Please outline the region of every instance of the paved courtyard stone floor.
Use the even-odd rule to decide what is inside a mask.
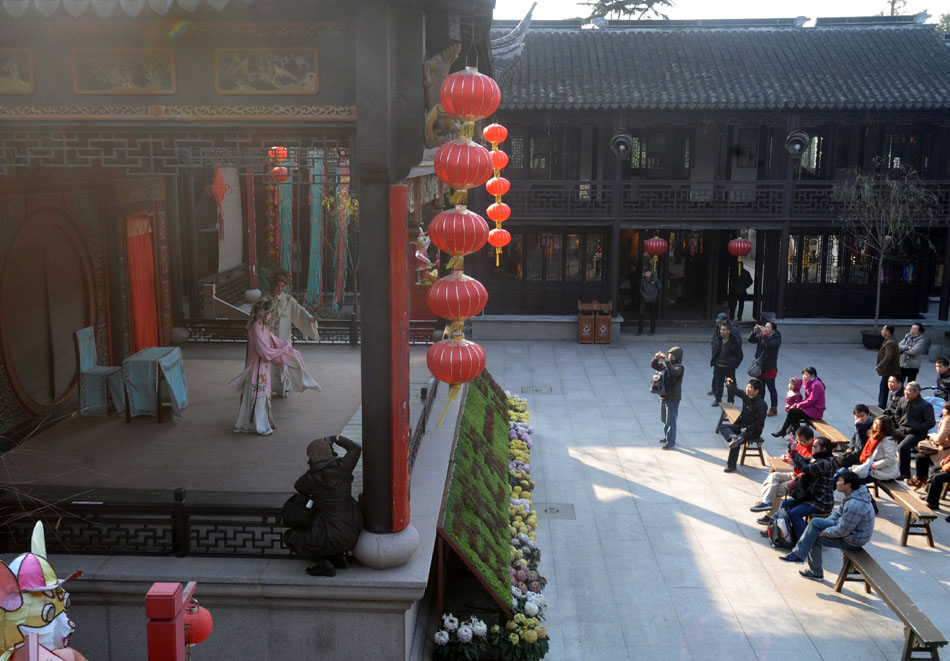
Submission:
[[[720,435],[712,433],[720,410],[711,407],[708,342],[683,343],[686,369],[676,451],[660,451],[661,428],[658,399],[647,392],[654,352],[669,349],[669,343],[654,337],[603,345],[579,345],[563,342],[484,342],[489,370],[504,388],[527,398],[535,435],[532,463],[542,559],[541,572],[550,580],[546,590],[552,661],[633,659],[654,660],[900,659],[903,642],[903,626],[876,594],[867,595],[859,584],[848,584],[840,595],[831,590],[842,560],[839,550],[825,550],[825,582],[817,583],[798,576],[799,565],[785,564],[759,533],[758,514],[750,512],[766,472],[754,458],[734,474],[723,474],[727,449]],[[911,537],[908,547],[899,546],[903,510],[882,494],[879,516],[869,551],[945,635],[950,634],[950,526],[940,517],[933,525],[936,549],[929,549],[923,537]],[[787,344],[781,349],[777,384],[782,402],[787,379],[814,365],[827,387],[828,410],[824,418],[843,431],[851,430],[853,404],[876,401],[875,354],[858,346]],[[779,440],[767,435],[781,425],[781,416],[766,421],[766,449],[774,456],[782,452]],[[924,367],[921,379],[929,385],[933,374]],[[749,344],[740,375],[752,358]],[[546,508],[559,517],[544,516]]]

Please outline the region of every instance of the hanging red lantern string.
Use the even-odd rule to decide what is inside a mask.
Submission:
[[[498,145],[506,139],[508,134],[507,128],[494,122],[483,129],[483,136],[491,145],[491,160],[493,168],[493,177],[486,182],[485,186],[488,193],[494,196],[495,202],[486,209],[487,216],[497,225],[489,234],[489,241],[495,248],[496,268],[500,266],[500,255],[503,247],[510,243],[510,233],[502,229],[502,223],[509,219],[511,212],[510,206],[502,202],[501,197],[510,191],[510,181],[500,175],[500,170],[508,164],[508,158],[506,154],[498,149]]]
[[[428,349],[426,359],[429,370],[437,379],[450,385],[446,405],[436,425],[441,425],[450,404],[458,396],[462,384],[475,378],[485,369],[486,357],[484,349],[479,345],[463,338],[460,326],[453,325],[453,334],[448,338],[435,343]]]
[[[441,318],[454,322],[461,322],[480,313],[488,302],[488,294],[485,288],[479,281],[464,274],[456,271],[442,278],[430,287],[427,297],[430,308]]]
[[[656,271],[658,256],[666,253],[668,249],[668,245],[667,241],[655,235],[653,238],[647,240],[644,244],[644,248],[647,253],[653,257],[653,270]]]
[[[453,73],[447,76],[440,89],[440,99],[442,107],[447,113],[460,119],[464,122],[474,122],[494,114],[500,104],[501,98],[500,90],[496,82],[488,76],[478,72],[477,68],[467,66],[465,70]]]
[[[463,257],[479,250],[485,245],[488,238],[489,228],[487,223],[480,215],[469,210],[463,206],[458,206],[453,209],[439,213],[430,223],[428,235],[431,241],[442,251],[452,255],[446,266],[451,270],[456,271],[463,269]]]

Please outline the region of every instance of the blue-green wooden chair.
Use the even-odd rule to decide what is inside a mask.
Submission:
[[[94,331],[92,327],[87,327],[74,332],[77,350],[79,367],[79,387],[80,415],[108,417],[108,399],[110,395],[116,410],[120,412],[124,411],[124,399],[122,395],[122,381],[121,366],[98,366]]]

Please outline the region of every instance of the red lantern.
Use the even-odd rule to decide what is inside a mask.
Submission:
[[[509,161],[509,157],[504,151],[498,150],[492,150],[490,154],[493,170],[499,170],[504,169],[507,165]]]
[[[280,166],[274,167],[270,170],[270,175],[273,180],[279,182],[283,182],[289,180],[289,171],[287,167]]]
[[[455,190],[466,190],[484,184],[492,175],[492,164],[490,152],[486,149],[470,140],[460,138],[440,146],[434,159],[434,169],[439,179],[448,184]]]
[[[473,342],[459,338],[454,338],[437,342],[428,349],[426,359],[427,365],[431,373],[439,380],[456,387],[477,377],[485,368],[486,356],[483,347]]]
[[[468,67],[464,70],[449,75],[442,84],[440,91],[441,105],[448,114],[468,122],[473,122],[493,114],[497,109],[501,100],[500,90],[496,82],[490,77],[480,73],[474,67]]]
[[[286,147],[278,146],[274,146],[269,149],[268,155],[271,159],[280,160],[285,160],[288,156],[288,150]]]
[[[195,645],[205,640],[211,633],[213,626],[213,620],[210,612],[206,609],[193,602],[185,609],[184,616],[185,640],[185,645]]]
[[[491,144],[497,144],[505,141],[508,134],[507,128],[502,125],[494,123],[483,128],[482,133],[487,142]]]
[[[507,230],[499,228],[490,230],[488,240],[489,244],[498,249],[508,245],[511,240],[511,235]]]
[[[740,258],[750,254],[752,247],[751,243],[747,239],[741,238],[736,238],[730,241],[727,245],[728,252],[732,255]]]
[[[463,321],[478,314],[486,306],[488,299],[488,294],[486,289],[479,281],[455,270],[450,274],[440,279],[430,287],[427,296],[429,307],[441,318],[456,322]]]
[[[491,220],[497,223],[502,223],[509,219],[511,212],[510,206],[502,202],[498,202],[490,205],[485,211]]]
[[[494,196],[501,196],[507,194],[510,189],[510,181],[503,177],[493,177],[486,182],[485,187],[488,193]]]
[[[652,256],[657,256],[666,253],[668,249],[668,243],[663,239],[659,237],[654,237],[644,242],[644,248],[647,253]]]
[[[482,248],[487,240],[488,236],[488,224],[481,216],[460,205],[453,209],[439,213],[431,222],[428,229],[428,235],[431,240],[439,249],[456,257],[472,253]]]

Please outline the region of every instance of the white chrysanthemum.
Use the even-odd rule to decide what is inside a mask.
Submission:
[[[434,640],[435,644],[442,646],[446,645],[449,641],[449,634],[447,631],[439,629],[434,635]]]
[[[458,628],[459,624],[458,618],[450,613],[443,616],[443,625],[448,632],[454,631]]]
[[[539,612],[539,606],[534,602],[529,600],[525,603],[524,612],[528,617],[535,617]]]
[[[482,621],[478,619],[473,617],[471,621],[472,630],[475,636],[481,637],[485,637],[487,633],[487,625]]]
[[[463,624],[458,627],[457,636],[460,642],[465,643],[471,642],[473,635],[473,629],[466,624]]]

